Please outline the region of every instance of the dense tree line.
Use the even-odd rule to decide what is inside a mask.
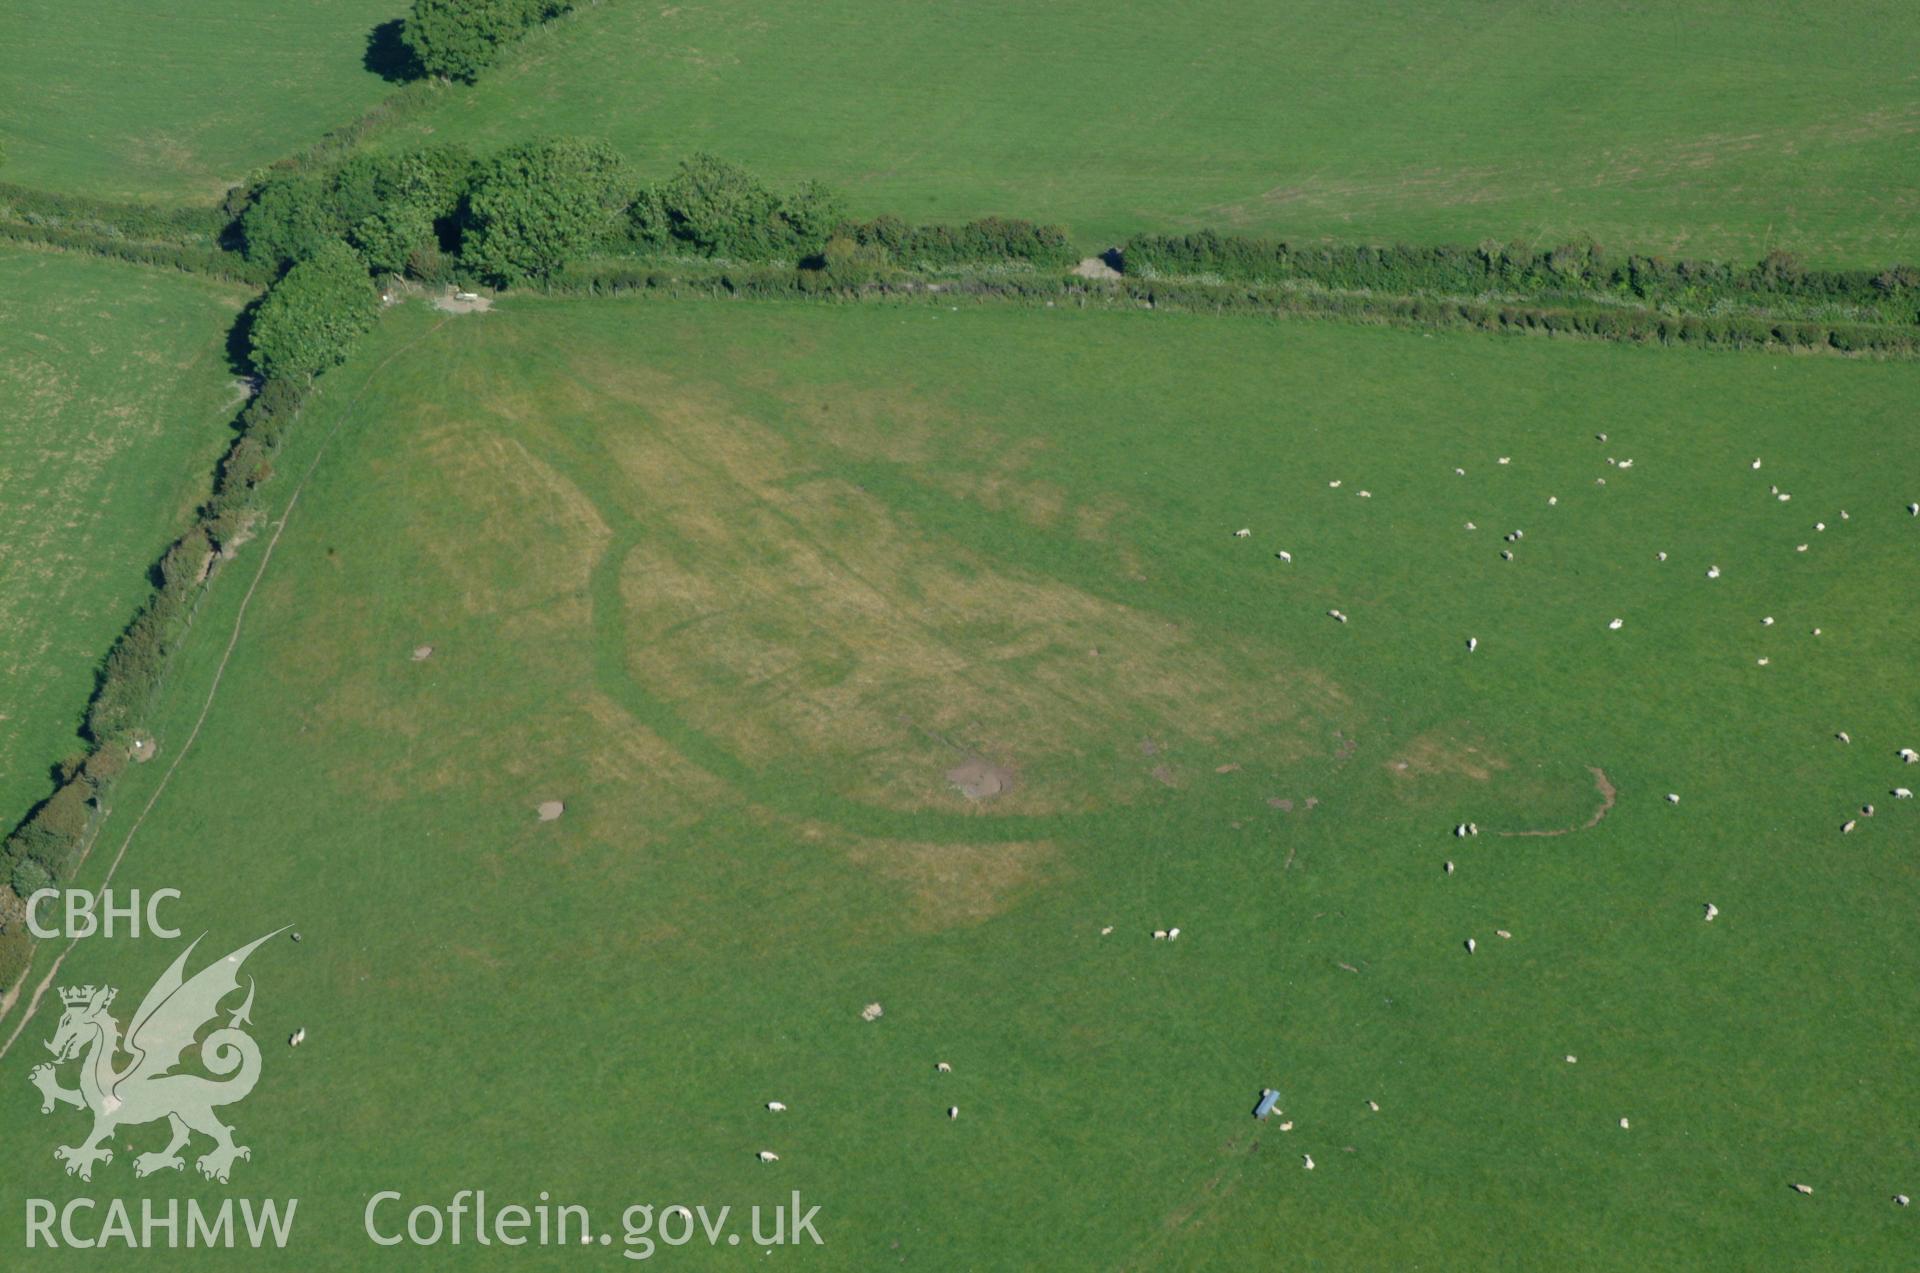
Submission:
[[[1063,228],[995,217],[958,226],[914,225],[890,216],[864,222],[847,220],[838,196],[815,181],[777,190],[741,167],[710,155],[694,155],[663,180],[644,185],[615,150],[600,141],[562,138],[524,143],[482,158],[450,145],[387,155],[360,155],[326,171],[275,173],[255,188],[237,222],[247,260],[264,269],[285,270],[331,242],[345,242],[361,254],[372,272],[406,274],[432,283],[460,275],[507,286],[541,278],[571,264],[600,256],[697,256],[745,262],[779,260],[829,268],[888,269],[1008,260],[1051,268],[1073,259]]]

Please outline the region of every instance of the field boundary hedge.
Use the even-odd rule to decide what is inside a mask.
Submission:
[[[247,261],[242,255],[215,247],[198,247],[177,243],[137,241],[89,230],[0,221],[0,240],[28,247],[67,251],[140,265],[179,271],[259,288],[271,280],[272,271]]]
[[[86,749],[60,765],[53,792],[30,810],[0,844],[0,986],[11,982],[23,967],[30,947],[23,900],[37,888],[70,884],[87,859],[114,784],[145,738],[147,719],[197,607],[220,568],[252,534],[263,514],[259,488],[273,476],[273,462],[290,426],[312,393],[312,381],[285,379],[268,380],[240,412],[235,422],[236,436],[219,463],[214,490],[191,524],[165,551],[149,571],[155,586],[101,661],[85,719]]]
[[[1404,295],[1505,299],[1545,305],[1626,305],[1710,318],[1737,313],[1778,320],[1907,325],[1920,323],[1920,269],[1898,265],[1882,269],[1808,269],[1789,253],[1775,250],[1748,267],[1710,260],[1673,260],[1655,255],[1612,253],[1595,244],[1571,244],[1542,250],[1487,241],[1473,247],[1341,244],[1293,245],[1285,241],[1201,231],[1182,235],[1137,234],[1118,250],[1127,275],[1265,283],[1309,283],[1340,291],[1374,291]]]
[[[824,270],[771,266],[732,266],[700,271],[639,262],[597,262],[564,267],[530,289],[554,296],[613,296],[635,294],[714,299],[804,299],[828,302],[934,299],[1240,314],[1278,318],[1324,318],[1397,327],[1464,329],[1729,349],[1771,348],[1856,355],[1909,356],[1920,352],[1920,328],[1878,324],[1773,319],[1740,314],[1674,315],[1644,307],[1560,305],[1333,290],[1296,284],[1259,284],[1125,276],[1105,281],[1048,273],[976,273],[935,280],[907,274],[840,280]]]

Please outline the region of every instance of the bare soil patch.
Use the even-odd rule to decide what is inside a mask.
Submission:
[[[946,779],[970,800],[978,801],[991,799],[1010,792],[1016,784],[1017,776],[1012,770],[975,757],[947,771]]]
[[[459,293],[450,289],[434,299],[433,303],[436,308],[451,314],[463,314],[479,312],[485,312],[491,308],[492,298],[472,293]]]

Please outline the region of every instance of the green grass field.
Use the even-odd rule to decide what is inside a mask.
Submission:
[[[1913,7],[1871,0],[1815,5],[1468,4],[1369,14],[1323,0],[1274,5],[1222,0],[1184,6],[993,2],[956,5],[714,2],[676,5],[606,3],[531,39],[513,59],[382,143],[455,140],[487,145],[555,132],[606,136],[654,174],[705,147],[779,179],[820,178],[845,191],[857,211],[933,219],[995,214],[1065,221],[1089,247],[1138,231],[1205,226],[1344,240],[1550,243],[1588,237],[1614,247],[1746,260],[1783,245],[1811,261],[1878,265],[1913,257],[1920,196],[1920,88],[1907,53],[1920,30]]]
[[[70,256],[0,249],[0,652],[0,820],[8,825],[50,792],[49,768],[82,747],[76,735],[99,660],[146,593],[143,573],[187,523],[205,492],[240,398],[226,354],[226,332],[247,294],[242,289]]]
[[[148,1255],[197,1268],[415,1267],[361,1236],[361,1206],[378,1189],[441,1205],[459,1188],[590,1204],[604,1231],[627,1202],[819,1203],[820,1267],[1703,1267],[1894,1267],[1911,1247],[1910,1214],[1887,1201],[1920,1181],[1903,1119],[1916,1097],[1916,805],[1885,798],[1920,705],[1910,667],[1914,473],[1896,462],[1920,378],[1914,367],[1165,315],[992,309],[507,300],[480,318],[401,309],[325,385],[281,467],[291,476],[327,447],[270,561],[204,731],[135,841],[116,886],[184,890],[175,916],[211,956],[288,922],[304,934],[254,956],[265,1078],[229,1116],[253,1151],[227,1190],[189,1175],[135,1183],[127,1160],[161,1129],[131,1131],[89,1186],[63,1177],[50,1154],[83,1120],[36,1117],[25,1080],[50,1014],[2,1062],[13,1194],[300,1197],[296,1245],[277,1255]],[[170,757],[198,714],[244,589],[221,587],[169,688],[158,737]],[[60,977],[144,989],[176,944],[80,944]],[[462,1248],[460,1267],[614,1267],[609,1252]],[[1012,789],[973,804],[945,776],[970,759],[1002,767]],[[1262,1085],[1280,1087],[1291,1133],[1247,1117]],[[162,772],[137,768],[116,800],[137,808]],[[1838,825],[1866,799],[1882,807],[1850,837]],[[729,1257],[693,1246],[661,1256],[705,1266]],[[0,1246],[21,1243],[19,1209],[4,1210]]]
[[[362,65],[370,31],[405,10],[402,0],[304,0],[274,5],[215,0],[157,6],[121,0],[85,5],[31,0],[11,7],[4,48],[0,48],[0,133],[9,161],[0,173],[5,180],[57,192],[175,203],[211,204],[252,169],[277,159],[378,102],[392,87]]]

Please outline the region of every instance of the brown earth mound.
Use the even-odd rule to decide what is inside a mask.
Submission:
[[[973,758],[946,772],[946,779],[969,799],[977,801],[994,798],[1012,790],[1017,778],[1011,770],[992,764],[980,758]]]

